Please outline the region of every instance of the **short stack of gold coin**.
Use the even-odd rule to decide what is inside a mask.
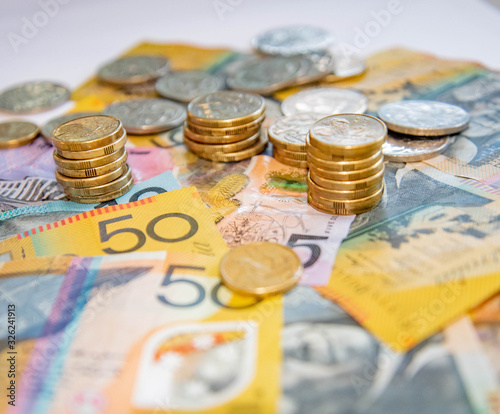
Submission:
[[[233,91],[219,91],[194,99],[187,107],[187,119],[184,125],[184,143],[189,149],[200,157],[213,161],[222,162],[240,161],[258,154],[266,148],[268,140],[266,134],[261,132],[261,125],[265,117],[265,100],[257,95]]]
[[[133,185],[131,170],[127,163],[127,153],[125,147],[127,136],[121,122],[115,117],[103,115],[95,115],[75,119],[62,124],[53,131],[51,137],[54,148],[53,156],[56,166],[55,176],[57,181],[63,186],[65,194],[71,201],[83,203],[98,203],[107,201],[117,198],[129,191]]]
[[[377,206],[381,199],[384,191],[383,177],[384,173],[382,146],[386,139],[387,129],[384,123],[375,117],[359,114],[340,114],[323,118],[314,123],[310,130],[307,142],[307,149],[309,173],[308,180],[308,201],[311,206],[320,211],[332,214],[343,215],[359,214],[370,210]]]

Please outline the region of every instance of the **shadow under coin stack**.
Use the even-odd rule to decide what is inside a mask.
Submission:
[[[199,157],[218,162],[230,162],[244,160],[260,153],[265,149],[268,141],[266,134],[261,132],[261,124],[265,117],[265,99],[255,94],[231,91],[219,91],[194,99],[188,106],[187,120],[184,126],[184,141],[186,146]]]
[[[127,136],[121,122],[114,117],[103,115],[96,115],[76,119],[66,122],[55,129],[50,137],[55,148],[53,155],[56,166],[55,176],[57,181],[63,186],[66,196],[72,201],[82,203],[99,203],[114,199],[128,192],[133,187],[133,180],[131,170],[127,163],[127,153],[125,147]]]
[[[307,143],[307,151],[309,172],[308,181],[308,201],[311,206],[320,211],[331,214],[344,215],[358,214],[368,211],[377,206],[381,199],[384,191],[383,177],[384,173],[382,146],[386,139],[387,129],[384,123],[375,117],[359,114],[341,114],[326,117],[319,120],[311,126]]]

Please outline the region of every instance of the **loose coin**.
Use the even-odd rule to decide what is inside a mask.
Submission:
[[[118,86],[144,83],[150,81],[155,80],[166,74],[169,68],[169,61],[162,56],[146,55],[136,55],[121,58],[106,64],[99,69],[97,75],[100,80],[110,84],[118,85]]]
[[[324,88],[307,89],[288,96],[282,103],[282,111],[285,115],[289,115],[306,112],[309,113],[313,112],[325,116],[344,113],[363,113],[367,110],[368,99],[361,93],[346,89],[326,87]]]
[[[228,153],[218,153],[196,152],[199,157],[207,159],[214,161],[223,162],[229,162],[240,161],[249,158],[262,152],[266,147],[268,142],[267,135],[263,132],[261,132],[259,141],[255,144],[238,152]]]
[[[69,121],[75,119],[88,116],[99,115],[99,113],[95,112],[76,112],[74,113],[69,113],[53,119],[44,124],[41,129],[41,133],[46,140],[50,140],[52,132],[58,127],[64,123]]]
[[[123,175],[112,181],[108,183],[101,185],[93,187],[83,188],[79,188],[65,187],[64,190],[67,195],[79,197],[91,197],[103,195],[117,191],[121,189],[128,184],[132,177],[131,168],[126,164],[126,171]]]
[[[382,148],[383,153],[386,160],[396,162],[416,162],[434,157],[441,153],[449,146],[451,141],[449,137],[422,139],[416,139],[403,135],[398,135],[394,133],[390,133]]]
[[[373,165],[383,158],[383,155],[381,150],[370,156],[359,160],[341,161],[334,161],[326,160],[319,158],[315,157],[310,151],[310,146],[308,149],[307,158],[308,162],[309,162],[320,168],[333,171],[353,171],[362,170],[367,168]]]
[[[259,132],[260,128],[260,124],[255,124],[253,127],[246,130],[241,134],[233,135],[214,135],[216,136],[198,134],[192,131],[187,123],[184,123],[184,135],[191,140],[203,144],[226,144],[235,143],[239,141],[243,140],[252,136]]]
[[[66,174],[62,171],[66,169],[83,171],[101,167],[108,165],[124,156],[125,152],[125,148],[121,148],[121,149],[108,155],[92,159],[82,160],[76,160],[68,159],[61,157],[54,149],[53,155],[54,161],[57,166],[63,170],[60,171],[62,174]],[[79,176],[88,176],[86,175],[76,175]]]
[[[307,63],[301,56],[277,56],[258,59],[244,63],[240,68],[226,79],[226,83],[228,88],[239,91],[255,93],[263,95],[269,95],[281,89],[294,84],[301,71]]]
[[[333,42],[333,38],[329,32],[319,27],[304,25],[295,25],[291,26],[281,27],[264,32],[253,39],[252,45],[255,49],[267,54],[288,56],[325,50]]]
[[[58,106],[68,101],[70,97],[70,93],[69,89],[62,85],[56,83],[44,81],[36,81],[22,84],[4,91],[0,95],[0,110],[20,114],[27,114],[41,112]]]
[[[67,159],[81,160],[85,160],[92,159],[108,155],[117,151],[124,147],[127,141],[127,136],[125,131],[123,131],[122,136],[112,143],[105,146],[89,150],[77,151],[70,151],[61,150],[56,148],[54,152],[58,155]]]
[[[294,151],[290,151],[277,147],[273,147],[274,152],[279,156],[282,157],[303,161],[307,161],[307,153],[305,152]]]
[[[310,174],[310,179],[319,186],[321,187],[338,191],[349,191],[362,190],[370,187],[375,185],[383,180],[384,176],[384,169],[375,174],[369,177],[363,179],[351,181],[337,181],[315,175],[315,174],[311,169]]]
[[[285,116],[278,118],[269,126],[268,131],[269,138],[274,146],[293,151],[306,151],[306,140],[310,128],[321,116],[315,113],[299,113],[293,115]]]
[[[458,106],[436,101],[416,100],[407,100],[384,105],[379,109],[378,113],[380,117],[386,124],[389,129],[395,132],[419,136],[442,136],[460,132],[468,126],[470,119],[468,112]]]
[[[221,78],[203,71],[189,70],[183,71],[173,71],[156,81],[156,91],[165,98],[187,103],[198,97],[223,89],[224,84]]]
[[[219,91],[194,99],[188,106],[188,122],[207,127],[214,128],[227,128],[239,126],[249,123],[258,119],[264,115],[265,107],[265,99],[258,95],[249,93],[233,91]],[[233,135],[233,133],[224,133],[223,135]]]
[[[371,195],[377,192],[383,185],[383,180],[379,181],[373,185],[364,189],[356,190],[344,190],[346,191],[333,190],[319,186],[308,176],[308,183],[309,191],[314,195],[330,200],[353,200],[363,198]]]
[[[369,196],[353,200],[330,200],[320,197],[309,192],[308,195],[308,203],[314,208],[320,211],[325,212],[330,214],[345,215],[361,214],[370,210],[377,206],[380,202],[382,198],[384,190],[384,185],[378,190]]]
[[[308,168],[308,164],[307,161],[304,161],[293,159],[288,158],[281,156],[275,152],[275,148],[273,148],[273,155],[276,160],[283,164],[297,168],[306,169]]]
[[[123,136],[123,128],[121,122],[116,118],[105,115],[95,115],[71,120],[61,125],[54,130],[51,137],[53,145],[59,150],[68,151],[82,151],[94,149],[111,144]]]
[[[67,198],[71,201],[80,203],[91,204],[95,204],[115,199],[125,194],[130,191],[133,186],[134,182],[132,177],[130,177],[129,181],[121,188],[112,192],[101,195],[97,195],[88,197],[80,196],[76,196],[69,193],[66,193]]]
[[[123,164],[122,166],[115,170],[106,174],[100,176],[87,178],[74,178],[65,176],[60,173],[56,170],[55,175],[56,180],[64,187],[81,188],[96,187],[110,182],[118,178],[126,172],[128,167],[127,164]]]
[[[260,137],[260,132],[258,132],[250,137],[233,143],[215,144],[202,144],[195,141],[191,140],[186,136],[184,138],[184,142],[189,149],[195,153],[200,152],[213,153],[217,152],[230,153],[236,152],[244,149],[256,144]]]
[[[362,170],[352,171],[334,171],[317,167],[313,163],[309,162],[309,169],[316,175],[328,179],[338,181],[351,181],[364,179],[377,173],[384,168],[383,160],[381,159],[371,166]]]
[[[208,137],[212,136],[214,137],[233,136],[240,136],[254,134],[260,129],[261,125],[265,118],[264,114],[255,120],[246,124],[233,127],[221,128],[223,127],[213,127],[201,126],[197,124],[192,123],[186,124],[191,131],[199,135],[204,135]]]
[[[29,144],[38,136],[39,131],[39,127],[31,122],[21,121],[9,121],[7,122],[0,123],[0,149],[6,149],[13,148]]]
[[[291,248],[270,242],[257,242],[236,247],[225,254],[221,261],[220,268],[223,283],[232,290],[244,294],[248,294],[262,297],[287,292],[299,282],[303,269],[300,259]]]
[[[178,126],[184,122],[186,115],[186,110],[182,105],[168,100],[157,98],[146,99],[145,98],[116,102],[109,105],[104,109],[103,114],[110,115],[115,117],[121,120],[127,133],[141,135],[154,134],[168,130]]]
[[[329,53],[323,52],[316,53],[313,53],[301,55],[301,68],[294,81],[294,85],[301,85],[322,80],[328,76],[332,72],[333,66],[333,57]]]
[[[378,119],[369,115],[355,114],[343,114],[339,115],[334,115],[323,118],[315,122],[310,129],[309,140],[317,148],[326,152],[341,155],[353,155],[362,153],[365,154],[376,148],[380,148],[385,141],[387,133],[387,129],[384,123]]]
[[[104,165],[87,169],[69,169],[58,167],[59,173],[67,177],[78,178],[92,177],[96,177],[104,175],[114,171],[126,163],[127,157],[127,152],[123,151],[122,155],[114,161]]]
[[[366,70],[366,63],[361,57],[349,54],[339,51],[333,53],[333,67],[332,74],[328,75],[324,80],[326,82],[333,82],[342,80],[346,79],[363,74]]]

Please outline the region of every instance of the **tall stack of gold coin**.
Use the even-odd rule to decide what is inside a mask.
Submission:
[[[261,132],[261,125],[265,117],[265,100],[260,96],[248,93],[232,91],[219,91],[194,99],[187,107],[187,119],[184,125],[184,143],[189,149],[200,157],[213,161],[224,162],[240,161],[258,154],[264,150],[268,142],[267,135]]]
[[[384,123],[378,119],[369,115],[353,114],[340,114],[323,118],[314,123],[310,129],[307,144],[307,151],[309,172],[308,181],[308,201],[311,206],[320,211],[332,214],[343,215],[359,214],[370,210],[377,206],[381,199],[384,191],[383,177],[384,173],[382,146],[386,139],[387,129]]]
[[[53,156],[56,166],[55,176],[58,182],[63,186],[65,194],[71,201],[83,203],[96,203],[108,201],[117,198],[129,191],[133,185],[131,170],[127,163],[127,153],[125,147],[127,136],[121,122],[115,117],[103,115],[94,115],[75,119],[62,124],[53,131],[51,137],[54,148]]]

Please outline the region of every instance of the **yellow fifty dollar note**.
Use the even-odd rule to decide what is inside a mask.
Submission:
[[[0,258],[4,261],[34,257],[65,255],[87,256],[161,250],[193,252],[218,257],[225,253],[227,247],[208,212],[195,187],[191,187],[161,194],[134,202],[101,208],[82,213],[54,223],[40,226],[8,239],[0,243]]]

